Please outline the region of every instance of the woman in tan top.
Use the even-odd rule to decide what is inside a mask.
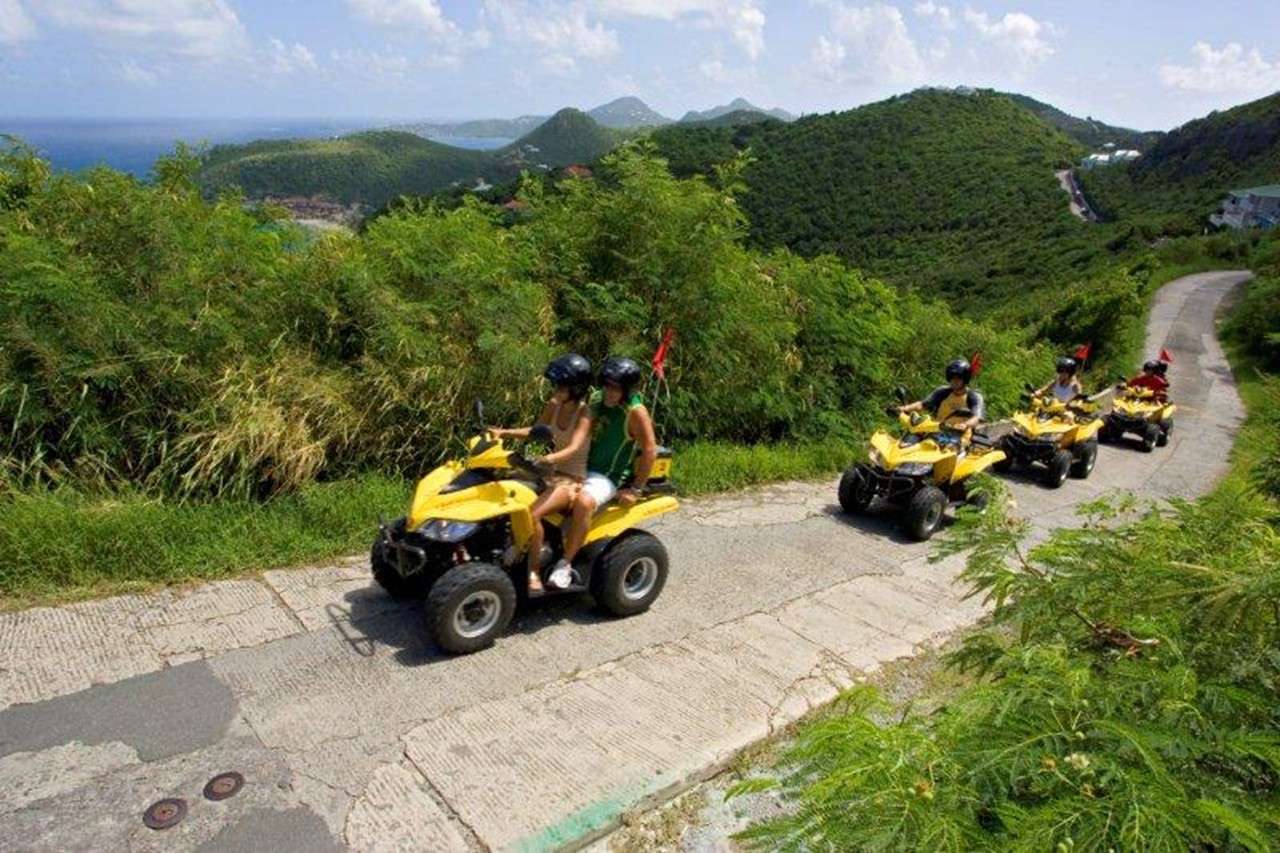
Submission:
[[[592,376],[590,361],[577,354],[570,353],[553,360],[544,371],[544,376],[555,388],[537,423],[546,425],[552,433],[553,452],[535,461],[552,467],[553,473],[546,478],[547,487],[531,508],[533,527],[527,558],[529,590],[536,594],[544,592],[539,566],[544,539],[543,518],[553,513],[567,511],[573,504],[579,488],[587,473],[586,465],[590,442],[591,412],[586,400]],[[572,576],[568,562],[561,559],[552,569],[547,582],[560,589],[569,586]],[[497,438],[528,438],[530,428],[492,429]]]

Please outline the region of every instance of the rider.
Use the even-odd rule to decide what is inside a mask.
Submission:
[[[985,414],[985,404],[982,393],[968,386],[973,374],[969,360],[955,359],[947,365],[945,373],[948,384],[936,389],[924,399],[898,407],[896,411],[906,413],[927,409],[939,423],[945,422],[954,412],[967,409],[971,415],[960,424],[953,426],[957,430],[967,433],[981,422]]]
[[[1164,363],[1156,360],[1150,360],[1145,362],[1141,373],[1129,379],[1123,386],[1130,388],[1144,389],[1152,392],[1155,397],[1161,399],[1166,395],[1169,385],[1163,374],[1167,367]]]
[[[646,484],[657,454],[657,443],[652,419],[636,389],[643,376],[638,363],[628,358],[608,357],[602,365],[598,377],[600,388],[591,403],[593,433],[587,466],[588,474],[578,493],[565,537],[563,567],[567,568],[583,545],[593,514],[616,497],[621,506],[631,506],[637,501]]]
[[[550,514],[567,512],[573,503],[581,484],[586,479],[592,417],[591,407],[586,401],[592,377],[590,361],[578,354],[569,352],[548,363],[543,375],[554,389],[539,418],[538,424],[547,426],[551,432],[553,452],[534,460],[536,464],[552,467],[552,474],[546,478],[547,487],[531,507],[533,526],[527,557],[529,590],[535,594],[545,592],[539,572],[544,537],[543,518]],[[567,564],[557,564],[548,576],[548,583],[557,588],[567,587],[572,579]],[[528,438],[533,428],[492,429],[496,438]]]
[[[1061,357],[1056,362],[1057,375],[1056,379],[1036,390],[1035,396],[1042,396],[1051,391],[1055,399],[1061,403],[1067,403],[1084,392],[1077,375],[1079,366],[1075,358],[1069,357]]]

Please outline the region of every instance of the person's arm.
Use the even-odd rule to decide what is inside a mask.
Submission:
[[[500,439],[511,438],[524,440],[528,438],[533,427],[509,428],[489,427],[490,431],[494,437]],[[536,424],[550,424],[554,415],[552,403],[548,400]]]
[[[966,400],[972,414],[963,424],[962,428],[965,430],[971,430],[980,424],[985,416],[985,402],[983,397],[980,392],[970,389]]]
[[[914,402],[901,405],[896,408],[899,413],[910,413],[922,410],[925,404],[922,399]]]
[[[634,504],[637,499],[637,492],[645,487],[657,455],[657,443],[652,420],[646,408],[641,405],[633,408],[628,414],[628,432],[639,448],[638,456],[630,485],[619,492],[618,499],[625,507]]]
[[[546,464],[554,465],[571,458],[580,451],[589,439],[592,423],[589,408],[579,416],[577,424],[568,444],[562,449],[541,457],[540,461]]]
[[[1040,387],[1033,392],[1033,396],[1037,397],[1044,396],[1049,390],[1056,380],[1051,380],[1051,381]]]

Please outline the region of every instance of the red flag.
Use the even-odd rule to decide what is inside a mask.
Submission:
[[[665,363],[669,350],[674,338],[674,328],[668,328],[665,332],[661,341],[653,357],[652,366],[653,372],[661,379],[665,379]]]
[[[1074,351],[1073,355],[1076,360],[1082,363],[1088,360],[1091,350],[1091,341],[1080,346]]]
[[[977,378],[981,371],[983,363],[982,360],[982,355],[980,351],[975,351],[970,360],[972,377]]]
[[[1166,348],[1162,348],[1157,359],[1166,363],[1172,363],[1173,357]]]

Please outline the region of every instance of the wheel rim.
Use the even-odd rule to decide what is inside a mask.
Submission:
[[[1084,470],[1085,474],[1091,473],[1095,466],[1096,462],[1096,452],[1092,452],[1087,454]]]
[[[650,593],[656,584],[659,572],[657,563],[652,557],[641,557],[633,562],[623,574],[622,593],[629,600],[640,600]]]
[[[928,512],[925,517],[925,525],[926,529],[931,529],[935,527],[941,519],[943,508],[941,503],[935,501],[931,505]]]
[[[502,609],[500,597],[492,590],[480,590],[472,593],[462,600],[455,610],[453,620],[455,631],[464,638],[471,639],[482,636],[491,630],[498,623]]]

